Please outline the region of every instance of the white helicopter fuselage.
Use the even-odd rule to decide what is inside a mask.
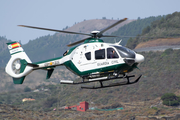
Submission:
[[[99,69],[103,67],[108,67],[110,66],[119,64],[124,63],[123,59],[121,57],[117,58],[108,58],[107,53],[107,48],[113,48],[110,44],[104,43],[86,43],[88,44],[84,44],[78,47],[73,51],[71,55],[73,59],[72,60],[73,64],[77,67],[79,71],[84,72],[84,71],[88,71],[96,69]],[[98,56],[95,54],[99,54],[96,52],[100,52],[102,56],[99,56],[98,60],[97,58]],[[117,53],[116,49],[114,49],[116,52]]]
[[[70,54],[68,54],[68,50],[62,59],[60,59],[60,64],[62,64],[64,65],[73,72],[78,75],[81,76],[89,74],[102,72],[106,72],[114,70],[119,71],[121,70],[122,73],[126,73],[132,71],[132,68],[137,66],[136,65],[139,63],[144,61],[144,57],[142,55],[138,54],[131,50],[127,48],[120,45],[107,43],[101,42],[94,42],[90,43],[86,43],[74,48]],[[97,41],[99,40],[101,39],[97,39]],[[135,66],[132,65],[136,64]],[[114,52],[114,53],[111,52],[115,51]]]

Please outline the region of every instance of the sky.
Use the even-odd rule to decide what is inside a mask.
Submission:
[[[85,20],[96,19],[102,19],[102,17],[106,17],[106,19],[121,19],[126,18],[130,19],[145,18],[152,16],[165,15],[174,13],[175,11],[180,12],[180,0],[0,0],[0,36],[6,37],[9,40],[16,41],[20,41],[24,44],[28,43],[29,40],[33,40],[39,37],[44,36],[49,34],[53,35],[55,32],[25,28],[16,25],[27,25],[41,27],[56,29],[61,30],[67,26],[71,27],[76,23],[81,22]]]

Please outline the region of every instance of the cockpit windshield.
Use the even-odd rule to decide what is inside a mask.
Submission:
[[[135,54],[134,51],[131,50],[125,47],[121,46],[112,46],[116,48],[122,58],[135,58]]]

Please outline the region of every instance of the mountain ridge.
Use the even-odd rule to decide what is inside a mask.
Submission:
[[[89,20],[85,20],[70,27],[65,30],[70,31],[76,32],[89,33],[94,30],[100,30],[109,26],[118,21],[119,20],[107,19],[91,19]],[[126,24],[130,23],[131,22],[136,20],[127,20],[123,22],[112,28],[107,31],[109,34],[115,31]],[[65,34],[63,33],[57,33],[60,34]]]

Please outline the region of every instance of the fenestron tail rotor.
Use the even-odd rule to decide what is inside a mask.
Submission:
[[[21,66],[20,59],[18,59],[14,60],[14,62],[12,64],[12,69],[15,74],[20,74],[20,70]]]
[[[87,38],[86,38],[70,44],[66,46],[68,46],[69,47],[83,42],[87,39],[91,38],[95,38],[108,37],[121,37],[119,36],[105,35],[103,35],[104,32],[121,23],[126,20],[127,20],[127,18],[123,18],[125,19],[122,19],[111,25],[105,28],[100,31],[92,31],[90,34],[77,32],[66,31],[53,29],[38,27],[23,25],[19,25],[17,26],[30,28],[37,29],[52,31],[66,33],[71,34],[75,34],[84,35],[91,36]]]

